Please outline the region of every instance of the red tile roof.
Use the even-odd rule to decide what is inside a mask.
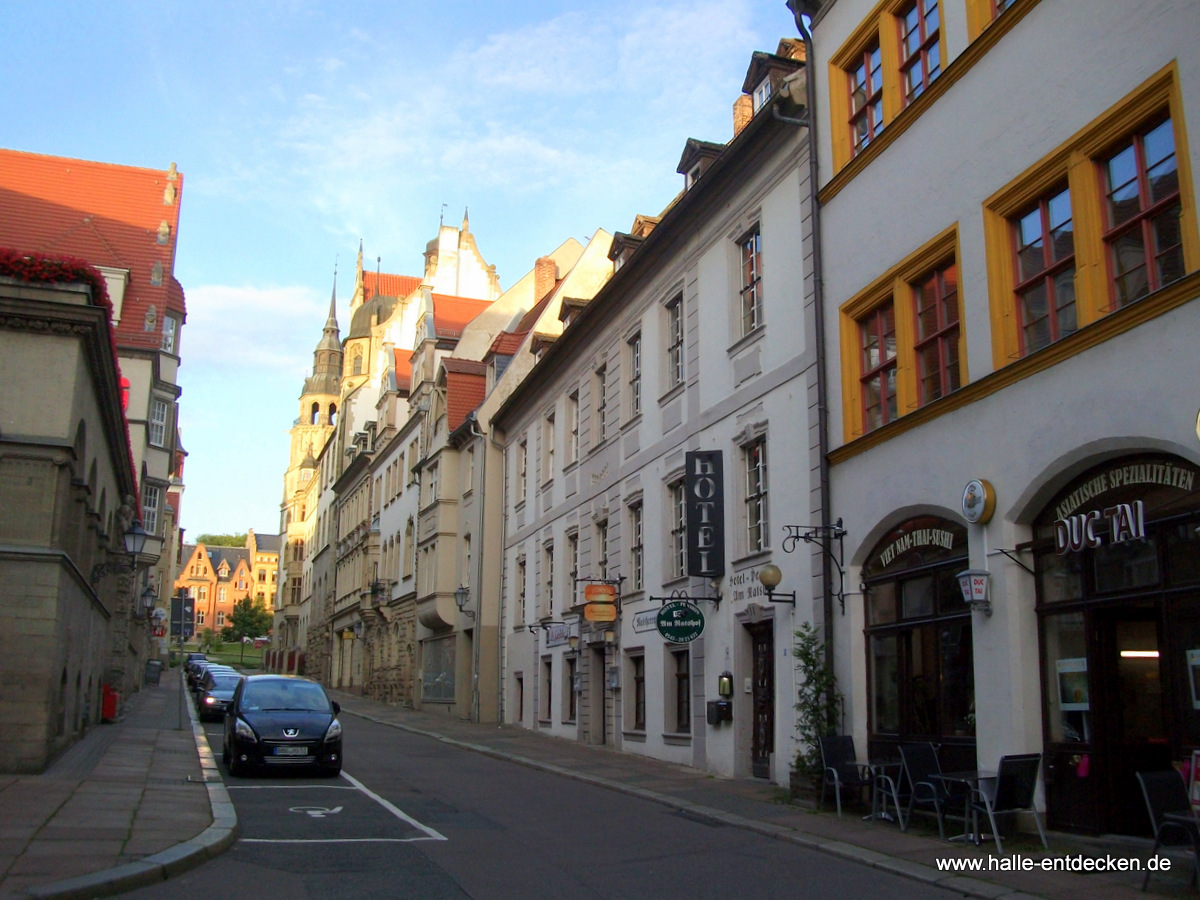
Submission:
[[[436,333],[439,338],[456,338],[460,337],[466,325],[491,305],[491,301],[482,300],[439,294],[431,294],[434,307],[434,322]]]
[[[411,380],[412,368],[411,361],[412,351],[405,349],[394,349],[394,366],[396,375],[397,389],[407,392],[411,389]]]
[[[129,269],[130,275],[116,337],[119,346],[158,348],[161,343],[161,323],[164,310],[185,314],[184,292],[173,274],[183,177],[182,173],[41,155],[0,149],[0,245],[22,250],[86,258],[93,265]],[[145,332],[146,311],[152,304],[155,308],[156,328]],[[162,264],[162,284],[150,283],[155,262]],[[165,223],[165,243],[158,243],[161,224]]]
[[[488,353],[503,356],[514,356],[524,341],[528,332],[516,332],[502,331],[495,339],[489,349]]]
[[[447,426],[452,431],[457,428],[465,421],[468,414],[478,408],[486,397],[486,365],[476,361],[455,359],[448,356],[442,360],[446,375]]]
[[[406,297],[420,286],[422,279],[418,277],[383,273],[368,272],[363,270],[364,302],[377,294],[386,297]]]

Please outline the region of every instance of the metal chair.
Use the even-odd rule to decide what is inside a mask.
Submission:
[[[1044,849],[1048,849],[1048,843],[1040,816],[1034,805],[1034,796],[1040,770],[1042,755],[1037,753],[1003,756],[1000,761],[997,776],[994,781],[983,782],[973,790],[971,807],[974,813],[986,812],[998,853],[1002,853],[1002,843],[995,819],[996,814],[1021,811],[1032,812]]]
[[[1180,772],[1172,770],[1136,773],[1146,804],[1155,838],[1155,842],[1151,856],[1156,855],[1163,847],[1190,847],[1193,866],[1192,884],[1196,884],[1200,871],[1200,832],[1189,799],[1186,786]],[[1166,813],[1178,813],[1187,817],[1187,821],[1168,821],[1163,818]],[[1148,868],[1141,888],[1145,892],[1149,883],[1150,873]]]
[[[901,744],[899,749],[903,765],[904,777],[908,785],[909,797],[907,812],[901,821],[901,830],[906,832],[914,807],[932,807],[937,818],[940,838],[945,839],[944,821],[945,817],[944,807],[953,797],[944,782],[935,777],[941,774],[941,769],[933,743]],[[959,796],[965,798],[965,793]]]
[[[857,760],[852,735],[822,737],[818,739],[823,769],[821,802],[823,806],[827,787],[832,785],[834,789],[838,816],[841,817],[841,792],[843,788],[857,788],[861,794],[862,788],[872,785],[869,766],[860,764]]]

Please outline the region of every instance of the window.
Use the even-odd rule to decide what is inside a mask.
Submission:
[[[1132,134],[1103,158],[1106,229],[1105,237],[1113,306],[1119,308],[1140,298],[1184,274],[1180,219],[1181,209],[1179,180],[1172,123],[1169,118]]]
[[[197,599],[200,601],[207,601],[208,595],[207,586],[200,586],[197,590]]]
[[[882,74],[880,45],[876,42],[862,52],[860,62],[849,71],[851,84],[850,99],[850,129],[852,144],[852,153],[856,155],[883,130]]]
[[[216,627],[221,628],[225,626],[226,620],[226,613],[223,611],[217,611],[216,616]]]
[[[765,105],[771,96],[772,90],[770,79],[768,75],[761,81],[754,90],[752,97],[753,99],[753,110],[756,113]]]
[[[940,73],[939,11],[938,0],[917,0],[900,13],[901,33],[901,77],[905,105],[916,99]]]
[[[645,660],[644,655],[630,656],[630,661],[632,694],[631,699],[631,729],[635,731],[646,731],[646,697],[645,674]]]
[[[569,567],[568,574],[572,579],[576,579],[579,575],[579,546],[578,533],[573,531],[567,534],[567,563]]]
[[[643,507],[640,501],[629,506],[630,554],[630,590],[639,591],[644,588]]]
[[[526,617],[526,589],[527,585],[526,574],[526,562],[524,558],[518,558],[516,565],[516,590],[518,609],[517,621],[518,625],[525,623]]]
[[[888,301],[859,321],[861,360],[861,374],[864,430],[870,431],[896,418],[896,343],[894,305]]]
[[[553,713],[552,692],[553,683],[552,666],[552,659],[545,656],[542,660],[542,668],[541,688],[542,695],[539,716],[541,720],[549,722]]]
[[[474,447],[468,447],[466,451],[465,466],[464,464],[465,474],[463,489],[464,496],[468,494],[473,490],[475,475],[475,451]]]
[[[544,461],[543,470],[543,481],[549,481],[554,477],[555,469],[554,465],[555,445],[555,415],[551,413],[545,417],[543,424],[543,457]]]
[[[687,735],[691,730],[690,685],[689,670],[689,649],[684,649],[670,651],[670,656],[673,666],[673,682],[670,686],[673,692],[674,722],[674,732]]]
[[[159,487],[154,485],[142,484],[142,527],[151,535],[158,535],[158,516],[161,492]]]
[[[408,550],[403,554],[402,569],[403,577],[410,577],[413,575],[415,556],[415,544],[414,540],[415,530],[415,524],[411,517],[406,521],[404,536],[404,546]]]
[[[962,299],[957,283],[957,229],[951,228],[884,274],[841,308],[844,423],[847,441],[875,430],[959,388],[965,363],[965,339],[960,326]]]
[[[761,249],[760,228],[756,227],[739,241],[741,284],[740,292],[741,304],[741,333],[744,337],[762,325]]]
[[[1015,244],[1015,292],[1022,355],[1034,352],[1076,330],[1074,234],[1069,187],[1057,186],[1048,195],[1038,198],[1031,208],[1012,220]]]
[[[918,367],[918,405],[925,405],[960,387],[958,359],[959,331],[959,309],[957,293],[957,273],[955,264],[951,262],[933,270],[914,286],[916,309],[916,355]]]
[[[554,545],[550,543],[543,547],[543,598],[541,606],[542,616],[554,616]]]
[[[523,439],[517,444],[516,465],[516,501],[518,505],[525,502],[527,493],[527,473],[528,451],[527,440]]]
[[[604,579],[609,579],[609,550],[608,545],[609,529],[607,520],[595,524],[595,547],[596,555],[595,572],[597,578]]]
[[[566,463],[572,463],[578,461],[579,455],[579,393],[577,389],[569,394],[567,400],[567,434]]]
[[[602,365],[595,370],[594,380],[595,414],[595,427],[596,443],[599,444],[606,440],[607,434],[607,367]]]
[[[745,477],[745,495],[744,499],[746,534],[746,549],[749,554],[767,549],[769,542],[767,499],[767,470],[766,439],[763,435],[744,447],[743,454]]]
[[[161,351],[171,354],[177,354],[177,338],[178,320],[174,317],[170,315],[164,315],[163,319]]]
[[[427,503],[433,503],[439,499],[440,484],[439,483],[439,469],[438,464],[434,463],[429,465],[428,470],[428,492]]]
[[[885,127],[924,93],[940,74],[944,64],[940,27],[940,0],[885,0],[851,35],[830,60],[831,107],[834,111],[832,139],[835,169],[840,169],[882,135]],[[988,0],[967,0],[974,3]]]
[[[674,388],[683,383],[684,378],[683,333],[683,298],[681,293],[671,300],[666,306],[667,320],[666,334],[667,338],[666,354],[667,366],[667,380],[668,388]]]
[[[629,417],[633,418],[641,414],[641,336],[639,332],[627,341],[627,349],[629,380]]]
[[[149,441],[152,445],[160,447],[166,444],[167,422],[169,411],[169,403],[156,398],[152,400],[149,428]]]
[[[670,551],[668,576],[673,579],[686,576],[686,514],[684,481],[680,480],[668,486],[670,525]]]
[[[985,201],[984,210],[993,341],[993,365],[998,368],[1047,348],[1107,316],[1158,291],[1200,265],[1200,247],[1194,210],[1180,199],[1190,191],[1177,160],[1181,100],[1172,63],[1066,143]],[[1082,350],[1089,340],[1080,335],[1073,345]]]
[[[226,602],[227,598],[227,589],[223,587],[219,587],[217,593],[217,599],[218,603],[222,603]]]
[[[199,627],[204,626],[206,617],[205,611],[197,609],[195,612],[195,624]]]

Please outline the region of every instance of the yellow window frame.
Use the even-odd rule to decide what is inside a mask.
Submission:
[[[1077,328],[1081,329],[1112,312],[1104,240],[1103,173],[1097,159],[1111,147],[1160,114],[1170,115],[1174,135],[1181,204],[1181,231],[1186,272],[1200,268],[1200,238],[1177,66],[1173,61],[1082,130],[985,201],[983,212],[994,369],[999,369],[1021,358],[1020,329],[1014,297],[1015,279],[1011,219],[1058,184],[1065,182],[1070,189],[1076,262],[1075,293]]]
[[[916,344],[915,282],[949,259],[959,267],[958,290],[959,326],[958,351],[961,385],[968,382],[968,369],[961,262],[957,224],[950,227],[891,268],[839,308],[839,321],[843,409],[843,438],[847,443],[865,434],[862,412],[862,372],[859,321],[875,309],[891,300],[894,304],[896,340],[896,385],[897,421],[919,407],[918,370],[915,348]]]

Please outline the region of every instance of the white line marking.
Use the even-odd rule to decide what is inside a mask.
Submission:
[[[361,791],[374,800],[398,818],[424,833],[431,839],[444,841],[449,839],[434,829],[419,822],[406,814],[387,800],[372,791],[352,776],[344,771],[340,774]]]
[[[402,839],[374,838],[330,839],[267,839],[245,838],[239,839],[239,843],[297,844],[338,843],[402,843],[438,840],[448,840],[442,836],[435,837],[422,836]]]

